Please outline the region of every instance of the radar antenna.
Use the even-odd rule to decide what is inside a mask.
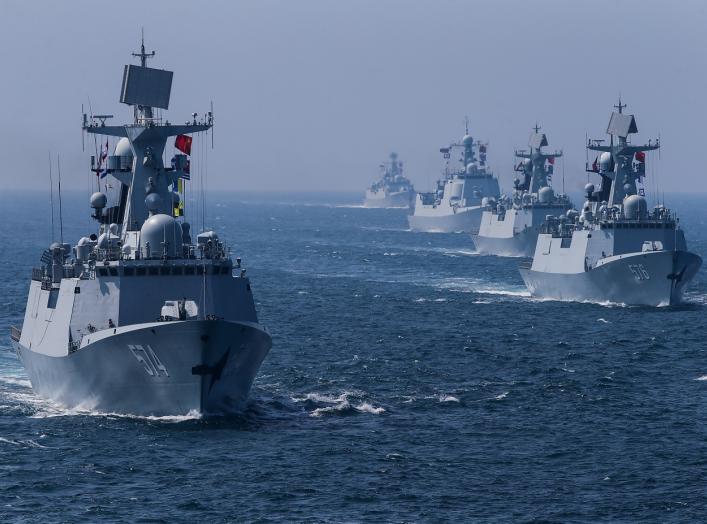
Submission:
[[[621,97],[621,95],[619,95],[618,105],[614,105],[613,107],[617,109],[618,109],[619,114],[622,114],[622,110],[627,106],[626,104],[622,104]]]
[[[147,54],[145,50],[144,39],[144,27],[141,30],[141,49],[139,53],[134,52],[130,54],[135,57],[140,57],[141,67],[146,67],[147,58],[151,58],[155,56],[155,52],[154,50]]]

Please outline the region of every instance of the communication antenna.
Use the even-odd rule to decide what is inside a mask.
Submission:
[[[565,189],[565,159],[563,154],[562,159],[562,193],[565,194],[566,194]]]
[[[49,152],[49,158],[48,156],[49,164],[49,175],[50,183],[51,219],[51,238],[50,242],[54,241],[55,228],[54,223],[54,213],[53,190],[53,182],[52,171],[51,152]]]
[[[63,224],[62,205],[61,182],[61,177],[60,158],[58,153],[57,157],[58,175],[58,186],[59,208],[60,232],[60,240],[63,246]]]
[[[214,112],[213,101],[211,101],[210,104],[210,109],[208,121],[212,122],[213,123],[213,116]],[[214,148],[213,125],[212,125],[210,130],[211,132],[211,145],[212,151]]]

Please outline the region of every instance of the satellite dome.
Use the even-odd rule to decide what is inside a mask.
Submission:
[[[595,189],[595,187],[593,184],[589,183],[585,185],[584,189],[586,194],[589,195],[593,194]]]
[[[158,193],[149,193],[145,199],[145,204],[148,210],[152,213],[156,213],[159,211],[162,204],[162,199]]]
[[[472,162],[473,163],[469,163],[466,167],[466,173],[468,174],[472,174],[477,168],[477,164]]]
[[[612,171],[614,166],[613,163],[613,159],[611,153],[607,152],[603,152],[599,158],[599,169],[604,172],[608,171]]]
[[[472,136],[467,134],[462,138],[462,141],[463,145],[468,146],[472,145],[473,144],[473,140]]]
[[[169,257],[175,257],[181,253],[182,239],[182,229],[179,223],[171,216],[164,214],[154,214],[145,221],[140,232],[140,242],[142,253],[145,258],[160,258],[163,254]]]
[[[626,183],[623,187],[625,193],[630,194],[632,193],[632,188],[631,184]]]
[[[551,203],[554,198],[554,192],[552,188],[546,186],[539,189],[538,194],[538,199],[540,203]]]
[[[573,209],[569,209],[566,214],[566,217],[571,221],[575,221],[578,216],[578,214],[577,210]]]
[[[483,197],[481,201],[481,206],[484,207],[488,206],[489,204],[489,198],[487,197]]]
[[[644,197],[637,195],[632,195],[625,198],[623,203],[624,213],[627,219],[636,220],[636,219],[645,218],[647,211],[647,203]]]
[[[394,160],[398,158],[398,154],[395,152],[391,152],[389,156],[392,160]]]
[[[101,192],[96,192],[91,195],[90,200],[90,207],[94,209],[104,209],[107,203],[107,198],[105,194]]]
[[[114,156],[133,156],[132,148],[131,147],[128,138],[124,137],[117,142],[114,151]]]
[[[108,228],[110,232],[111,235],[117,236],[118,234],[119,228],[117,224],[115,223],[111,223]]]

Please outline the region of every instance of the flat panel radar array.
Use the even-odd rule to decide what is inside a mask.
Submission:
[[[164,109],[168,109],[173,75],[174,72],[135,65],[125,65],[121,91],[120,102],[126,104],[131,105]]]

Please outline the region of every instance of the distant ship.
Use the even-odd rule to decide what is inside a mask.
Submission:
[[[162,161],[168,137],[176,137],[174,146],[189,154],[192,134],[212,128],[212,112],[178,126],[162,120],[155,109],[168,109],[173,72],[146,67],[146,59],[155,53],[145,53],[144,42],[139,54],[141,65],[125,65],[120,101],[134,109],[134,121],[125,125],[105,125],[110,115],[84,116],[84,131],[118,139],[111,156],[107,140],[100,157],[92,159],[93,170],[117,190],[114,205],[108,205],[108,195],[99,191],[92,195],[89,202],[98,225],[73,245],[56,241],[45,250],[32,274],[23,326],[11,330],[12,343],[25,368],[35,393],[68,407],[137,415],[170,415],[232,412],[242,409],[258,369],[271,347],[271,336],[258,322],[251,286],[239,259],[233,262],[229,249],[213,231],[201,231],[193,244],[189,224],[183,220],[183,183],[189,176],[187,155],[177,153],[168,167]]]
[[[403,174],[403,163],[399,161],[397,153],[393,152],[389,154],[389,161],[385,163],[381,164],[382,176],[379,180],[370,186],[366,191],[364,203],[364,207],[381,208],[409,208],[413,202],[415,194],[414,188],[412,184]]]
[[[562,152],[546,153],[541,149],[549,144],[545,134],[539,132],[540,128],[537,124],[529,139],[529,151],[519,150],[514,153],[521,162],[514,168],[523,176],[514,180],[513,197],[501,200],[487,199],[478,232],[472,235],[476,248],[480,253],[504,256],[532,257],[540,229],[547,215],[560,216],[573,206],[565,194],[556,194],[551,186],[555,159],[562,156]]]
[[[660,204],[649,211],[641,183],[645,175],[646,152],[660,148],[658,140],[641,146],[630,144],[627,138],[638,131],[634,115],[622,113],[625,107],[620,100],[616,111],[612,113],[607,130],[611,140],[608,145],[601,144],[605,140],[589,140],[586,149],[600,153],[587,170],[600,176],[601,184],[597,191],[592,183],[585,186],[586,200],[579,217],[571,212],[561,217],[548,216],[538,239],[532,263],[521,266],[520,273],[533,296],[562,300],[617,303],[654,306],[675,304],[681,301],[685,288],[701,266],[702,258],[687,249],[684,233],[675,214]]]
[[[488,169],[486,163],[487,145],[475,141],[469,133],[467,121],[466,133],[460,142],[440,149],[445,161],[444,177],[437,181],[436,190],[432,192],[418,193],[415,202],[413,214],[408,216],[409,227],[412,231],[431,232],[472,232],[478,230],[483,210],[482,200],[487,197],[498,199],[500,193],[498,181]],[[460,167],[450,167],[449,160],[458,149],[461,149]]]

